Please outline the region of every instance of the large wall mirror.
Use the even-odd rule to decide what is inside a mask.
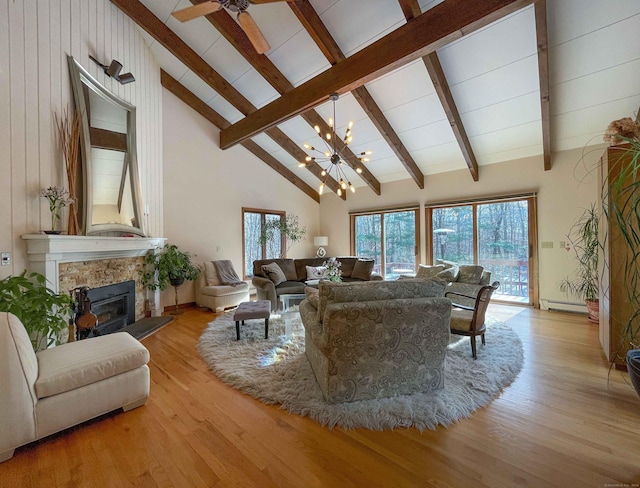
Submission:
[[[82,169],[82,201],[80,206],[82,214],[82,228],[85,235],[104,234],[133,234],[145,236],[141,210],[140,183],[137,161],[136,134],[136,112],[135,107],[111,93],[86,71],[71,55],[68,59],[76,110],[82,115],[81,145]]]

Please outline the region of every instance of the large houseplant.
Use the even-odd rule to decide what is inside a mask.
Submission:
[[[295,242],[303,240],[306,233],[306,228],[301,226],[296,215],[292,214],[280,217],[279,219],[273,219],[267,220],[261,229],[260,235],[257,242],[262,246],[266,245],[272,250],[280,249],[279,258],[285,258],[287,252]],[[284,238],[284,246],[280,246],[281,238]]]
[[[598,302],[599,298],[599,284],[598,255],[600,247],[598,238],[599,216],[594,204],[589,209],[585,209],[573,226],[567,237],[572,246],[577,263],[575,276],[566,278],[559,284],[562,291],[572,294],[585,300],[589,314],[589,320],[598,322],[599,314]]]
[[[10,276],[0,280],[0,311],[13,313],[21,320],[30,337],[34,350],[39,350],[61,342],[61,337],[68,333],[68,320],[72,315],[71,302],[71,297],[65,294],[60,295],[46,287],[46,280],[43,275],[36,273],[31,273],[27,276],[26,270],[18,276]]]
[[[142,283],[150,290],[165,290],[168,285],[179,286],[186,280],[191,281],[195,280],[201,275],[201,268],[192,263],[191,256],[188,252],[180,250],[177,245],[171,244],[166,244],[158,253],[150,253],[145,257],[146,268],[142,275]]]

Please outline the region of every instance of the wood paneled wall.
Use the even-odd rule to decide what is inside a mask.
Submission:
[[[0,0],[0,252],[11,251],[12,265],[0,267],[0,278],[19,273],[27,266],[26,247],[19,236],[49,228],[50,216],[45,200],[39,197],[40,189],[53,185],[68,186],[53,116],[73,104],[66,55],[72,55],[113,93],[137,107],[137,138],[143,209],[148,209],[149,214],[145,215],[147,232],[151,236],[163,236],[162,145],[162,92],[159,67],[135,24],[107,0]],[[114,58],[123,63],[123,72],[132,72],[137,80],[133,83],[122,85],[106,76],[98,66],[89,59],[89,53],[106,65]]]

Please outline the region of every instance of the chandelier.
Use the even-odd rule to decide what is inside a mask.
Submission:
[[[324,151],[317,149],[308,143],[304,143],[303,147],[308,151],[319,154],[320,156],[307,155],[304,162],[299,162],[299,167],[305,167],[311,162],[315,162],[324,167],[320,175],[324,178],[319,186],[318,193],[322,195],[328,178],[333,175],[334,179],[338,182],[339,186],[336,192],[338,196],[342,196],[342,191],[348,189],[355,194],[355,188],[348,179],[342,167],[343,163],[347,163],[354,168],[358,175],[362,173],[362,164],[369,161],[368,157],[373,152],[369,150],[365,151],[356,156],[356,161],[350,162],[342,153],[348,146],[352,140],[351,130],[354,122],[349,122],[342,141],[344,145],[339,145],[335,130],[336,111],[335,106],[340,95],[333,93],[329,97],[333,104],[333,118],[329,119],[328,125],[330,129],[323,137],[319,125],[313,126],[316,132],[326,146]]]

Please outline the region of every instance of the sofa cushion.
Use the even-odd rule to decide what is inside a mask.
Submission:
[[[262,266],[262,270],[266,277],[270,279],[274,284],[276,286],[288,280],[280,267],[276,262],[268,264]]]
[[[457,280],[459,282],[473,284],[479,284],[482,277],[483,271],[483,267],[478,265],[459,265],[459,272]]]
[[[354,267],[358,259],[354,257],[338,257],[337,259],[341,264],[342,278],[350,278],[352,275]]]
[[[421,279],[431,279],[435,278],[438,273],[445,270],[444,265],[440,265],[430,266],[420,264],[417,272],[415,277]]]
[[[480,278],[479,284],[482,285],[489,285],[491,282],[491,272],[486,270],[485,269],[482,273],[481,280]]]
[[[450,328],[453,330],[470,331],[471,327],[471,320],[474,312],[462,309],[452,308],[450,320]]]
[[[141,343],[125,332],[119,332],[111,334],[70,343],[40,351],[37,355],[40,374],[35,385],[36,394],[40,399],[73,390],[137,368],[146,364],[149,360],[149,352]]]
[[[324,266],[306,266],[306,276],[307,280],[317,280],[322,279],[327,277],[327,268]]]
[[[374,265],[374,260],[368,260],[358,259],[355,264],[353,270],[351,274],[351,278],[358,279],[366,281],[370,280]]]
[[[222,284],[217,274],[216,268],[212,261],[204,262],[205,266],[205,274],[206,284],[209,286],[216,286]]]
[[[453,282],[457,281],[459,270],[458,266],[453,266],[437,273],[434,279],[441,281],[448,282]]]
[[[249,284],[245,282],[235,286],[229,285],[225,285],[207,286],[200,288],[200,293],[203,295],[216,297],[227,296],[242,293],[246,293],[249,289]]]
[[[255,260],[253,263],[253,272],[254,276],[261,276],[267,278],[266,274],[264,274],[262,270],[262,266],[270,264],[274,262],[279,266],[285,275],[288,280],[296,280],[297,278],[295,272],[296,269],[294,263],[294,259],[284,258],[282,259],[277,259]]]
[[[276,286],[276,292],[278,296],[285,294],[299,294],[304,293],[305,283],[298,281],[285,281]]]
[[[457,266],[458,265],[456,262],[440,259],[436,259],[435,265],[444,265],[445,269],[446,269]]]

